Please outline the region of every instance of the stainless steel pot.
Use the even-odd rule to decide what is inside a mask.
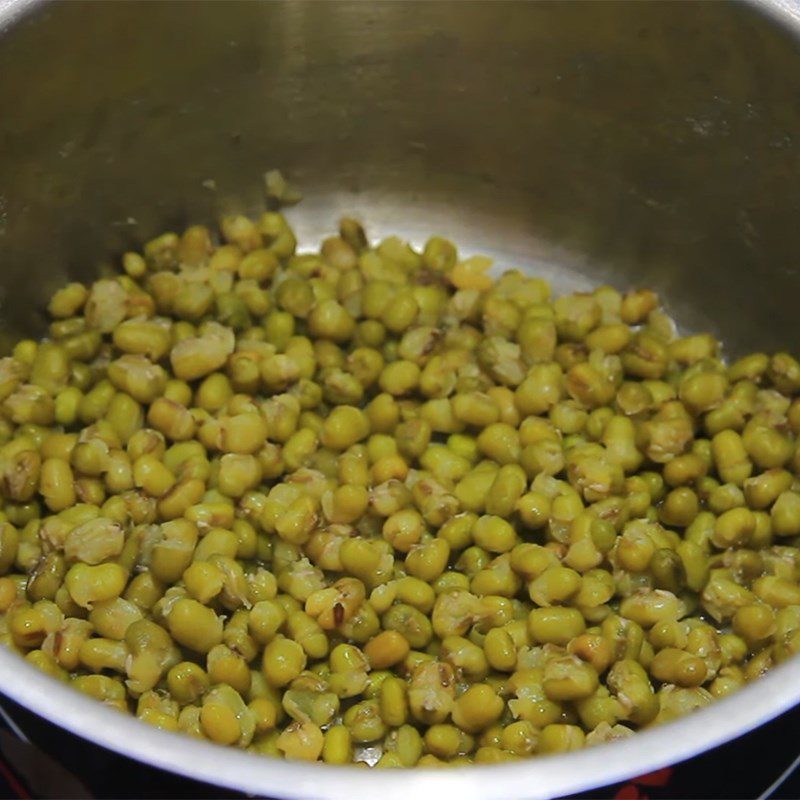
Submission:
[[[494,253],[501,264],[537,269],[561,287],[602,283],[655,286],[687,329],[711,329],[729,343],[731,355],[747,349],[797,348],[798,253],[800,249],[800,13],[795,0],[754,3],[304,3],[59,3],[0,0],[0,295],[3,337],[39,329],[41,303],[47,292],[70,277],[90,277],[109,256],[165,227],[215,218],[224,210],[262,206],[262,172],[277,166],[303,189],[307,200],[290,214],[302,237],[312,242],[331,229],[340,213],[356,212],[372,234],[401,233],[418,242],[433,232],[448,234],[466,250]],[[0,692],[81,736],[151,764],[243,791],[289,798],[542,798],[591,788],[672,763],[743,733],[800,701],[800,660],[791,661],[734,696],[688,718],[609,746],[495,767],[397,773],[272,761],[147,728],[52,681],[8,652],[0,652]]]

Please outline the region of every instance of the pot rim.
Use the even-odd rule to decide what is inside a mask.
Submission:
[[[253,794],[297,800],[362,800],[406,798],[411,792],[419,798],[457,796],[459,800],[543,800],[608,785],[676,763],[742,735],[800,702],[800,657],[781,664],[755,682],[693,714],[622,740],[565,754],[535,757],[501,765],[478,765],[453,769],[416,768],[400,772],[288,761],[260,756],[195,739],[185,734],[165,732],[149,726],[84,695],[33,667],[12,651],[0,648],[1,693],[72,733],[125,756],[197,780]]]

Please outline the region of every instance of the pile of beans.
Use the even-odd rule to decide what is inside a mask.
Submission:
[[[63,287],[51,298],[48,338],[20,341],[0,366],[0,641],[62,682],[155,726],[272,756],[391,767],[495,762],[568,750],[629,736],[727,695],[800,649],[800,365],[790,354],[754,354],[727,365],[711,335],[679,336],[653,291],[610,288],[554,298],[546,282],[517,270],[492,278],[486,257],[461,258],[448,240],[432,237],[420,252],[393,236],[370,246],[361,225],[349,218],[314,252],[300,253],[284,215],[269,211],[255,221],[239,215],[222,219],[221,243],[202,225],[162,235],[123,257],[120,275]]]

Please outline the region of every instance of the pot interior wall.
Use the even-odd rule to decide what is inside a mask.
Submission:
[[[0,37],[0,285],[4,334],[42,329],[41,305],[47,292],[70,277],[88,278],[109,258],[165,228],[214,219],[225,210],[263,208],[263,171],[277,167],[303,190],[306,200],[289,214],[307,244],[333,229],[340,214],[355,213],[374,236],[401,233],[419,242],[432,232],[450,236],[466,251],[495,253],[503,266],[522,266],[548,275],[561,287],[602,283],[658,288],[683,326],[716,331],[734,354],[753,349],[796,348],[800,201],[800,49],[788,31],[750,5],[730,3],[380,3],[346,2],[208,3],[73,2],[34,7]]]

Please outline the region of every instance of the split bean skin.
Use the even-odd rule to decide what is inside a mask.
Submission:
[[[349,218],[315,250],[301,253],[284,214],[273,210],[256,218],[225,216],[217,233],[201,225],[163,234],[123,257],[120,272],[89,284],[71,283],[51,297],[48,337],[21,341],[0,362],[0,642],[59,680],[148,724],[273,757],[388,767],[490,763],[566,751],[629,736],[723,697],[800,650],[800,365],[789,353],[756,353],[726,365],[711,335],[679,336],[651,290],[608,288],[554,298],[547,282],[514,269],[496,277],[487,257],[461,257],[453,243],[436,236],[418,249],[395,237],[370,242],[359,223]]]

